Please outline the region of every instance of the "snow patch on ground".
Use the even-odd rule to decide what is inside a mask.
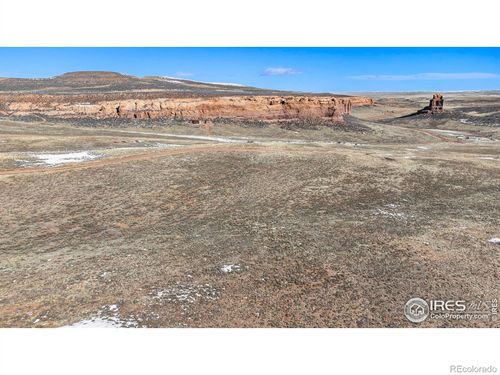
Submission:
[[[133,317],[129,317],[125,318],[121,316],[119,306],[115,304],[110,305],[106,305],[99,309],[97,313],[89,318],[78,322],[66,327],[75,328],[126,328],[137,327],[138,325],[137,321]]]
[[[219,296],[218,290],[209,284],[192,284],[188,285],[179,284],[157,291],[153,298],[154,300],[162,302],[170,302],[193,303],[199,300],[217,300]]]
[[[214,82],[202,82],[205,83],[215,85],[231,86],[240,87],[245,87],[245,85],[237,83],[232,83]]]
[[[175,147],[179,147],[182,145],[178,144],[170,144],[157,142],[153,144],[152,143],[151,147],[156,148],[166,148]]]
[[[212,82],[198,81],[176,77],[168,76],[161,76],[160,78],[166,81],[174,83],[187,84],[202,84],[219,85],[228,86],[245,87],[245,85],[234,83]]]
[[[454,135],[457,136],[461,135],[465,135],[468,134],[460,131],[451,130],[439,129],[428,129],[429,131],[444,134]]]
[[[484,143],[485,142],[495,142],[496,140],[485,137],[479,136],[474,135],[470,133],[459,131],[450,130],[438,129],[427,129],[430,131],[447,135],[455,136],[458,139],[463,141],[476,142]],[[467,123],[469,122],[465,122],[463,123]]]
[[[228,273],[237,272],[241,270],[241,266],[236,264],[226,264],[228,265],[223,265],[223,267],[221,267],[221,271],[224,273]]]
[[[69,327],[78,328],[120,328],[121,324],[113,319],[114,318],[110,319],[99,317],[94,317],[94,318],[83,320],[72,325]]]
[[[19,160],[26,166],[37,165],[54,166],[61,165],[69,163],[75,163],[87,161],[95,159],[103,156],[89,151],[80,151],[82,152],[58,153],[42,153],[38,154],[30,153],[26,155],[32,160]]]
[[[259,139],[251,137],[221,136],[207,136],[203,135],[181,134],[135,131],[121,130],[118,132],[129,134],[152,135],[168,138],[197,140],[218,142],[221,143],[227,143],[246,144],[250,143],[262,145],[287,144],[294,145],[316,145],[323,146],[340,145],[358,147],[366,147],[370,146],[369,144],[337,141],[323,141],[301,140],[271,139]],[[168,147],[173,146],[173,144],[169,144]],[[175,146],[182,146],[178,144]]]
[[[383,208],[376,208],[373,212],[375,216],[381,216],[394,219],[397,220],[401,220],[406,221],[412,216],[408,214],[400,211],[398,205],[396,204],[388,204],[383,206]]]
[[[238,138],[234,137],[214,136],[191,135],[187,134],[160,133],[152,132],[128,131],[119,131],[122,133],[132,134],[151,135],[155,135],[169,138],[184,139],[202,140],[213,141],[224,143],[246,143],[251,139],[242,137]]]
[[[180,81],[177,79],[171,77],[165,76],[161,77],[163,80],[173,83],[185,84],[185,82]]]
[[[183,145],[178,144],[166,143],[162,143],[158,142],[154,143],[143,143],[140,141],[134,141],[134,143],[138,144],[138,146],[126,147],[119,147],[112,149],[117,151],[130,150],[139,150],[155,148],[162,148],[179,147]]]

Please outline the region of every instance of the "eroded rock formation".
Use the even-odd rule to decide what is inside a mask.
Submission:
[[[434,114],[443,113],[444,111],[444,99],[442,94],[434,94],[431,100],[430,99],[429,105],[418,111],[418,113],[427,113]]]
[[[199,120],[215,118],[239,118],[263,120],[275,120],[317,117],[330,119],[335,122],[342,122],[344,114],[349,114],[353,106],[373,105],[372,99],[361,97],[309,96],[266,96],[262,95],[248,96],[196,97],[183,98],[173,97],[153,97],[149,99],[139,94],[140,99],[131,97],[115,99],[109,94],[105,96],[93,95],[80,95],[74,97],[62,95],[30,94],[6,94],[0,96],[0,115],[7,116],[19,116],[37,114],[61,118],[92,118],[96,119],[113,118],[133,118],[146,119],[179,118],[190,120]]]

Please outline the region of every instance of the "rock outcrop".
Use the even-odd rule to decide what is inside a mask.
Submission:
[[[430,104],[417,112],[419,113],[423,113],[434,114],[443,113],[444,111],[444,99],[442,94],[434,94],[432,98],[429,103]]]
[[[159,119],[164,118],[177,118],[191,120],[200,120],[218,118],[238,118],[264,120],[296,119],[316,117],[330,119],[335,122],[342,122],[344,114],[349,114],[353,106],[373,105],[372,99],[362,97],[310,96],[266,96],[262,95],[246,96],[198,97],[181,98],[177,97],[154,97],[148,100],[147,95],[138,95],[139,99],[129,97],[113,100],[113,95],[100,96],[92,95],[80,95],[76,98],[64,95],[28,94],[8,94],[0,96],[0,115],[6,116],[19,116],[37,114],[60,118],[92,118],[96,119],[115,118]]]
[[[175,118],[197,121],[216,118],[241,118],[255,120],[275,120],[308,118],[313,117],[330,119],[336,122],[341,122],[344,115],[350,113],[352,106],[371,105],[373,100],[367,98],[346,96],[316,95],[305,95],[300,93],[271,90],[232,84],[200,82],[167,77],[138,77],[112,72],[86,71],[84,72],[72,72],[51,78],[31,79],[10,78],[0,81],[0,115],[9,116],[43,115],[58,118],[89,118],[93,119],[124,118],[152,119]]]

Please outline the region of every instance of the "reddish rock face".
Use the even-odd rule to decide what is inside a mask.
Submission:
[[[420,113],[427,113],[434,114],[443,113],[444,111],[444,99],[442,94],[433,94],[433,96],[429,103],[430,104],[417,112]]]
[[[322,118],[328,118],[336,122],[341,122],[344,115],[350,113],[352,106],[373,105],[372,99],[360,97],[308,96],[234,96],[220,97],[136,99],[132,98],[117,100],[102,98],[79,96],[78,100],[66,98],[62,95],[0,95],[0,115],[19,115],[42,114],[54,117],[73,118],[138,118],[142,119],[179,118],[190,120],[195,120],[217,118],[240,118],[262,120],[294,119],[315,117]]]

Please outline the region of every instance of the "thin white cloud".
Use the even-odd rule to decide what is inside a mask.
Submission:
[[[480,79],[491,79],[500,78],[500,74],[489,73],[475,72],[468,73],[423,73],[404,75],[363,75],[351,76],[348,78],[360,80],[385,81],[395,81],[418,80],[457,80]]]
[[[301,74],[302,72],[293,68],[275,67],[269,67],[264,70],[261,75],[264,76],[279,76],[292,75]]]

